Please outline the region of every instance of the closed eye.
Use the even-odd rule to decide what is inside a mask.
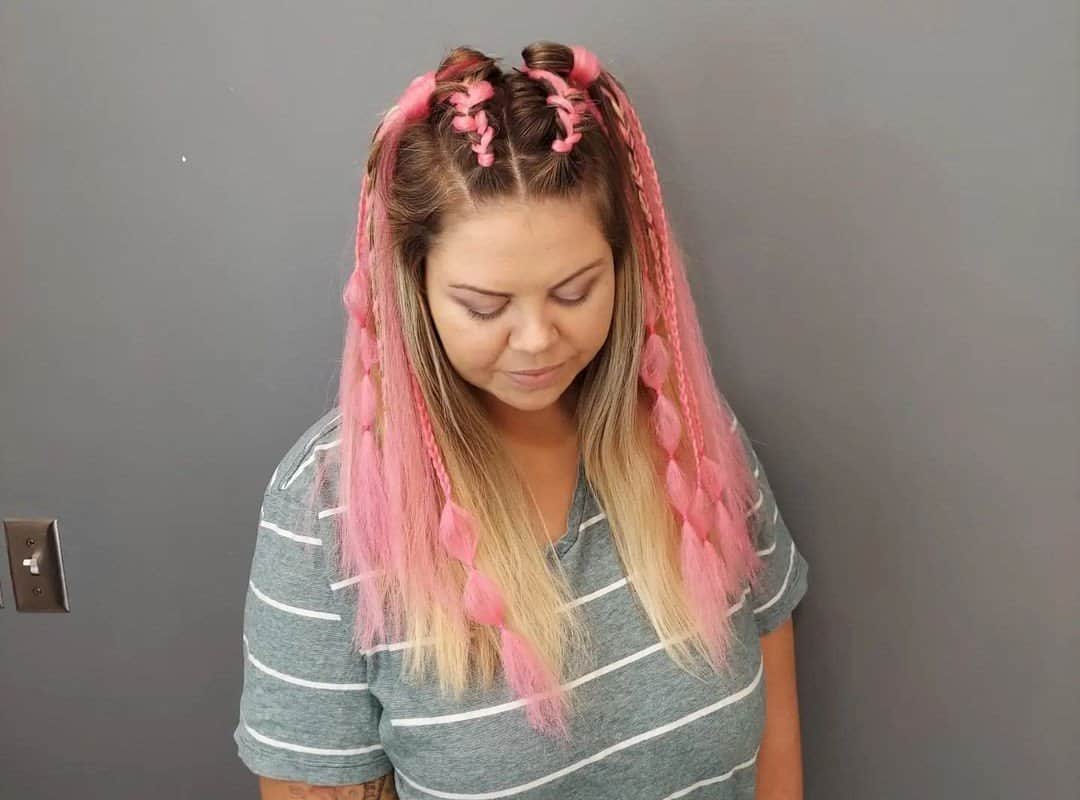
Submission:
[[[493,312],[487,313],[479,312],[465,305],[465,310],[471,317],[482,320],[491,320],[500,315],[505,308],[505,305]]]
[[[483,320],[491,320],[497,317],[501,314],[508,304],[505,304],[494,311],[485,313],[477,311],[465,305],[466,312],[473,318]],[[556,302],[566,306],[573,306],[581,304],[589,297],[590,293],[588,290],[583,294],[572,298],[555,297]]]
[[[584,294],[571,298],[567,298],[555,297],[556,301],[566,305],[576,305],[585,301],[589,297],[589,293],[587,290]]]

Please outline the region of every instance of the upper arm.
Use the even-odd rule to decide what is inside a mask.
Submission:
[[[766,739],[770,735],[797,742],[799,733],[797,687],[793,620],[789,617],[785,622],[760,638],[766,688]]]
[[[793,622],[790,618],[760,638],[765,677],[765,723],[757,759],[755,797],[759,800],[771,800],[776,797],[791,800],[803,797],[803,783],[800,724],[796,677]]]
[[[352,633],[356,616],[356,585],[342,585],[336,571],[332,520],[315,518],[308,529],[308,509],[297,502],[306,489],[297,480],[295,493],[283,493],[270,485],[264,495],[245,601],[242,638],[243,680],[238,722],[233,735],[241,761],[256,775],[293,785],[332,786],[360,786],[391,773],[392,765],[381,746],[379,732],[381,705],[368,689],[366,657],[354,650]]]
[[[786,706],[795,703],[796,674],[793,621],[789,616],[787,620],[768,633],[760,637],[760,642],[769,702],[777,699],[777,704]],[[797,703],[792,710],[797,711]]]

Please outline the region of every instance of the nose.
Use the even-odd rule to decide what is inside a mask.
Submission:
[[[523,315],[519,323],[512,328],[509,343],[510,347],[523,353],[534,354],[540,354],[550,349],[558,340],[559,334],[552,318],[543,311],[538,312],[529,312]]]

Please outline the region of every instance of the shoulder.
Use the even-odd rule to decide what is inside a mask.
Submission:
[[[327,466],[334,467],[340,416],[334,408],[309,425],[288,447],[267,484],[252,556],[243,619],[244,678],[237,724],[233,733],[241,760],[256,774],[317,784],[363,784],[393,769],[379,741],[380,705],[367,687],[367,659],[358,653],[353,640],[358,606],[356,591],[346,591],[358,581],[341,573],[332,514],[319,497],[317,514],[310,513],[308,492]]]
[[[330,596],[318,594],[318,588],[335,579],[337,564],[331,553],[335,551],[336,529],[332,523],[336,494],[337,461],[335,457],[341,418],[336,409],[331,409],[305,428],[289,446],[276,465],[264,491],[260,512],[259,534],[256,540],[252,571],[255,586],[270,596],[280,595],[303,600],[313,607],[327,604]],[[286,605],[305,605],[287,601]]]
[[[750,433],[729,404],[727,408],[730,415],[729,425],[741,444],[743,454],[756,486],[756,498],[751,498],[752,502],[750,512],[752,534],[759,542],[763,535],[763,528],[767,526],[770,515],[777,509],[769,507],[776,505],[771,485]]]
[[[310,424],[289,447],[277,464],[264,491],[264,495],[281,502],[308,505],[318,475],[323,474],[332,482],[336,475],[337,457],[340,445],[341,413],[339,407],[334,407]]]
[[[725,405],[730,418],[728,424],[731,431],[735,433],[742,445],[744,453],[750,461],[752,466],[757,460],[757,455],[754,448],[748,431],[729,403]]]

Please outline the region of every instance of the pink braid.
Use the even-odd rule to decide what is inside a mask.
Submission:
[[[401,541],[406,537],[386,533],[415,530],[408,517],[424,519],[430,514],[437,523],[437,539],[443,550],[467,566],[467,578],[461,598],[435,597],[447,608],[462,607],[468,619],[499,628],[500,657],[508,685],[525,703],[526,716],[537,731],[567,736],[566,698],[557,678],[528,641],[506,625],[506,609],[499,587],[476,567],[477,524],[472,514],[454,501],[452,484],[435,437],[431,417],[403,340],[391,269],[394,258],[384,233],[387,229],[385,203],[368,201],[369,184],[366,175],[362,185],[358,226],[357,263],[343,295],[351,318],[340,389],[343,414],[342,483],[347,496],[344,513],[357,522],[346,529],[359,531],[358,540],[346,540],[342,560],[350,569],[367,571],[378,565],[423,576],[427,591],[439,590],[434,578],[438,570],[428,541]],[[385,192],[393,178],[394,153],[405,125],[421,118],[431,108],[423,93],[435,84],[430,72],[414,80],[377,132],[387,150],[380,159],[375,183]],[[365,647],[386,630],[373,581],[360,581],[367,613],[357,616],[361,642]],[[412,415],[400,404],[383,402],[384,438],[380,448],[373,435],[377,396],[371,372],[376,363],[380,366],[383,398],[411,396]],[[369,211],[374,213],[375,259],[368,253],[366,228]],[[486,99],[483,87],[465,94],[465,101]],[[437,484],[444,498],[440,512],[434,489]],[[372,335],[372,311],[379,337]]]
[[[681,519],[681,561],[687,589],[705,633],[714,663],[725,664],[729,629],[728,597],[748,571],[754,572],[759,561],[746,530],[744,518],[736,523],[725,503],[725,485],[739,477],[706,455],[706,446],[700,430],[696,392],[691,389],[683,361],[678,315],[680,307],[685,311],[692,302],[684,283],[676,288],[663,208],[651,156],[632,107],[617,85],[611,82],[612,89],[601,88],[609,101],[630,159],[630,171],[645,223],[645,235],[664,290],[660,304],[651,288],[648,272],[643,270],[647,329],[640,373],[643,382],[656,393],[652,419],[653,431],[668,457],[665,479],[666,490]],[[692,490],[675,456],[681,433],[680,413],[662,392],[669,366],[668,351],[662,336],[656,331],[657,318],[663,316],[674,350],[679,401],[689,425],[697,478]],[[704,347],[696,351],[699,372],[708,370]],[[713,438],[713,446],[731,452],[728,445]],[[718,529],[719,547],[709,535],[714,525]],[[705,391],[699,374],[697,391]]]
[[[706,446],[701,417],[705,412],[709,415],[714,449],[732,455],[740,452],[734,435],[736,420],[724,403],[724,409],[731,419],[729,429],[725,430],[716,386],[711,374],[684,268],[671,247],[670,229],[661,197],[660,183],[643,128],[633,105],[626,101],[625,107],[631,130],[640,144],[633,151],[640,154],[648,189],[645,195],[656,212],[658,232],[663,256],[661,262],[667,294],[667,312],[665,319],[670,318],[681,394],[689,400],[691,429],[700,472],[698,488],[704,487],[715,511],[717,527],[725,544],[724,548],[728,585],[738,586],[744,578],[754,578],[760,563],[749,536],[743,533],[743,523],[736,523],[725,499],[725,486],[734,486],[739,479],[731,470],[731,459],[714,460],[706,455]],[[679,324],[680,310],[686,318],[687,345],[692,350],[691,361],[702,366],[692,381],[683,357]],[[713,402],[700,405],[698,400],[703,397],[713,398]],[[731,505],[738,506],[734,498],[729,498]],[[697,383],[696,389],[688,387],[691,382]]]
[[[490,145],[495,130],[489,125],[486,111],[482,109],[472,114],[472,107],[489,99],[494,95],[494,87],[487,80],[479,80],[469,84],[467,92],[455,92],[449,96],[450,101],[455,107],[458,113],[454,118],[452,123],[455,129],[462,132],[475,131],[480,137],[479,141],[472,144],[471,148],[477,155],[479,165],[485,167],[491,166],[494,161],[494,153],[490,152]]]
[[[656,393],[652,417],[653,431],[668,457],[664,480],[667,492],[681,520],[681,559],[688,590],[707,634],[706,638],[714,661],[723,663],[729,627],[727,597],[744,575],[746,564],[759,564],[744,527],[735,523],[724,501],[724,485],[739,478],[707,456],[695,392],[690,388],[683,356],[678,312],[693,301],[685,285],[675,287],[666,217],[652,160],[633,107],[612,81],[617,97],[601,85],[611,104],[630,158],[630,168],[645,221],[645,232],[663,290],[663,303],[656,302],[647,269],[643,270],[647,331],[640,372],[643,382]],[[662,391],[670,361],[664,339],[656,330],[657,317],[662,314],[673,344],[679,402],[689,423],[696,478],[692,491],[675,456],[682,429],[679,412]],[[585,48],[575,46],[570,81],[580,89],[587,89],[603,72],[598,58]],[[565,84],[547,71],[525,69],[526,75],[548,79],[560,94],[565,93]],[[711,539],[710,532],[714,525],[719,529],[720,549]],[[595,116],[603,127],[603,117],[586,94]],[[708,357],[702,347],[694,353],[700,361]],[[623,116],[623,107],[630,118],[629,126]],[[720,550],[731,557],[722,560]],[[720,461],[730,466],[730,457]]]
[[[609,135],[602,113],[593,98],[589,95],[588,90],[596,81],[603,72],[603,66],[596,55],[582,46],[575,45],[570,48],[574,55],[574,64],[568,76],[568,82],[576,88],[582,90],[587,108],[605,135]]]
[[[583,97],[581,88],[570,86],[561,76],[547,70],[531,68],[526,65],[521,70],[534,80],[545,80],[551,85],[553,92],[547,96],[546,104],[555,106],[558,117],[566,134],[563,138],[555,137],[550,148],[559,153],[569,153],[582,136],[581,132],[576,130],[576,126],[580,123],[588,105]]]
[[[360,374],[343,378],[340,389],[343,424],[359,429],[359,442],[354,448],[350,442],[342,447],[341,482],[344,490],[352,495],[345,508],[342,525],[347,518],[360,527],[351,527],[368,533],[385,529],[387,508],[382,477],[384,473],[381,451],[374,432],[377,399],[373,371],[379,361],[372,304],[368,224],[370,209],[370,179],[365,172],[361,186],[355,249],[356,265],[346,284],[343,299],[349,315],[352,335],[347,336],[343,363],[351,372],[359,368]],[[350,542],[342,555],[348,574],[366,573],[392,562],[388,537],[366,535]],[[359,638],[366,647],[375,639],[387,635],[375,581],[361,581],[358,586],[365,608],[381,610],[362,616],[363,623]],[[364,476],[359,480],[353,480],[354,475]]]
[[[445,497],[439,523],[439,538],[448,553],[466,565],[468,573],[463,595],[466,612],[470,618],[481,624],[496,626],[500,631],[501,654],[507,681],[519,698],[534,698],[526,707],[526,715],[537,729],[566,736],[564,697],[560,695],[557,677],[544,665],[528,642],[506,626],[505,605],[498,586],[475,566],[475,558],[477,546],[476,521],[472,514],[453,500],[451,482],[435,439],[430,417],[419,386],[414,377],[413,384],[414,406],[419,419],[425,445]]]

